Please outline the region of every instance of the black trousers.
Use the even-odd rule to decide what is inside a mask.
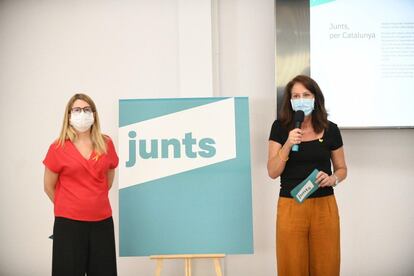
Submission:
[[[116,257],[114,230],[114,226],[112,217],[99,222],[92,222],[78,221],[60,217],[56,217],[54,225],[53,236],[52,276],[85,276],[85,274],[89,276],[117,276]]]

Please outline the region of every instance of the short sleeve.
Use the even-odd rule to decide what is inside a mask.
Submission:
[[[343,142],[341,134],[339,129],[337,125],[331,122],[329,128],[329,130],[331,138],[330,150],[332,151],[337,149],[343,146]]]
[[[287,134],[286,130],[282,127],[280,122],[279,120],[275,120],[272,126],[270,134],[269,139],[270,140],[274,141],[282,145],[286,142],[287,138]]]
[[[43,164],[49,169],[55,173],[60,173],[62,169],[62,165],[59,158],[58,147],[60,146],[55,143],[51,144],[44,160],[43,159]]]
[[[114,169],[118,166],[119,160],[118,156],[115,149],[114,145],[112,141],[109,137],[105,137],[107,138],[107,155],[109,162],[109,169]]]

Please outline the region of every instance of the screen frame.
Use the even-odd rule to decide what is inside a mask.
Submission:
[[[310,59],[310,0],[275,0],[275,58],[276,104],[276,116],[279,117],[279,111],[281,107],[282,99],[285,87],[289,81],[296,76],[301,74],[311,76]],[[381,126],[343,127],[339,125],[339,129],[366,129],[370,130],[377,129],[414,129],[414,126]]]

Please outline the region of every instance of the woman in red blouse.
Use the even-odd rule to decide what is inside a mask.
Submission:
[[[101,276],[110,276],[117,275],[114,231],[111,208],[108,196],[114,177],[114,170],[118,164],[118,158],[112,140],[107,136],[101,133],[98,114],[94,103],[91,98],[84,94],[75,94],[69,101],[66,107],[62,128],[59,138],[51,144],[43,162],[45,166],[44,181],[45,192],[54,204],[54,210],[55,220],[53,232],[53,243],[52,276],[76,275]]]

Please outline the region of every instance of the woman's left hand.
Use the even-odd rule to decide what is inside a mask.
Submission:
[[[316,179],[316,183],[320,186],[318,187],[324,187],[333,186],[335,182],[335,180],[333,176],[332,175],[330,176],[326,173],[322,171],[320,171],[317,175]]]

